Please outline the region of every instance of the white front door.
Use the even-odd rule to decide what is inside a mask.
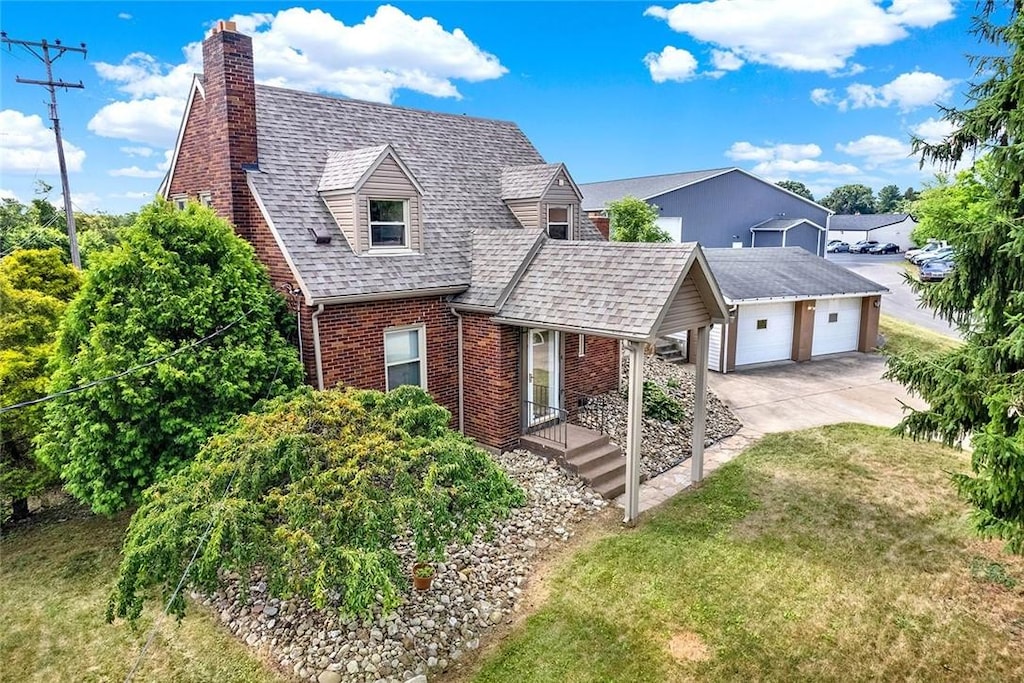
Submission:
[[[531,425],[547,421],[556,418],[560,407],[560,340],[558,331],[531,328],[528,332],[527,347],[527,419]]]

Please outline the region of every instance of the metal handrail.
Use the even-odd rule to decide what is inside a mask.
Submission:
[[[527,417],[527,425],[524,433],[535,435],[566,447],[568,439],[567,416],[567,411],[544,404],[530,401],[524,401],[524,413]]]
[[[593,416],[597,423],[596,428],[603,434],[611,436],[608,431],[607,424],[607,417],[605,407],[605,402],[601,400],[595,400],[599,397],[581,394],[578,399],[577,421],[580,421],[579,413],[585,410]],[[590,424],[584,425],[580,424],[589,428],[595,428]]]

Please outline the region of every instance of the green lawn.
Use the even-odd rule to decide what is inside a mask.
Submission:
[[[9,533],[0,542],[0,679],[15,681],[122,681],[132,666],[153,622],[154,610],[146,613],[135,630],[124,623],[105,624],[103,613],[118,561],[121,540],[128,518],[125,514],[110,520],[66,509],[47,512],[49,519]],[[134,679],[138,681],[286,681],[258,660],[207,612],[195,605],[179,627],[172,618],[162,620],[160,629]]]
[[[934,444],[906,442],[881,429],[854,424],[770,436],[712,475],[700,490],[674,499],[647,517],[636,530],[613,533],[582,550],[555,571],[546,602],[477,667],[478,681],[875,680],[1024,680],[1024,558],[1003,555],[999,543],[978,541],[969,531],[965,506],[956,499],[944,472],[966,468],[966,456]]]
[[[879,330],[886,340],[883,350],[892,353],[900,353],[910,350],[914,350],[922,352],[937,352],[946,351],[959,346],[961,342],[923,327],[896,318],[888,315],[882,314],[879,321]]]

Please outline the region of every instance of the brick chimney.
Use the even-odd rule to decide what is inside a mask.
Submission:
[[[605,240],[609,240],[610,220],[607,216],[590,216],[591,221],[602,235]]]
[[[252,42],[251,38],[238,32],[234,22],[220,21],[203,43],[203,84],[205,96],[210,184],[212,191],[212,205],[218,214],[232,222],[240,235],[252,241],[252,234],[254,202],[248,189],[243,165],[256,164],[258,160],[255,89]]]

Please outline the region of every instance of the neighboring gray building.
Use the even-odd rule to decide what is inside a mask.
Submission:
[[[659,223],[678,241],[695,241],[709,248],[726,247],[799,246],[816,255],[824,256],[827,241],[825,236],[830,210],[744,170],[733,167],[582,184],[579,188],[583,194],[583,210],[592,215],[602,213],[609,202],[633,195],[657,207],[661,216]]]
[[[828,239],[845,241],[851,245],[863,240],[873,240],[883,243],[891,242],[897,244],[902,252],[912,247],[911,234],[917,223],[911,215],[906,213],[891,213],[887,214],[837,214],[830,217],[828,224]]]

